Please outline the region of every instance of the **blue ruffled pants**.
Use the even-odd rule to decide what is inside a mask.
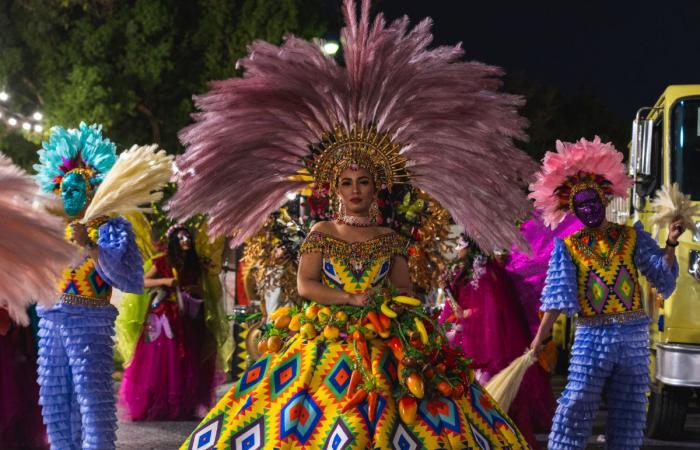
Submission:
[[[48,309],[37,308],[40,317],[38,373],[38,382],[40,386],[40,403],[52,450],[70,450],[89,449],[110,450],[115,449],[117,421],[115,399],[112,383],[114,322],[118,311],[112,306],[97,308],[80,307],[66,304],[60,304]]]
[[[549,439],[549,449],[584,449],[591,432],[592,420],[598,410],[602,392],[605,388],[608,409],[608,418],[606,434],[607,449],[639,449],[643,442],[649,385],[649,352],[648,319],[629,323],[577,328],[572,353],[567,384],[559,400]]]

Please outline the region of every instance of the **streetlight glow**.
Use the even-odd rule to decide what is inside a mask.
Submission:
[[[8,100],[9,98],[9,94],[3,90],[4,91],[0,91],[0,101],[4,102]]]
[[[8,124],[13,127],[17,125],[17,120],[13,117],[12,117],[8,119]]]
[[[37,121],[41,121],[43,118],[43,114],[37,111],[33,114],[32,118]]]
[[[34,126],[34,131],[38,133],[41,133],[43,130],[43,126],[37,124],[35,125]]]
[[[323,52],[328,55],[331,56],[335,55],[338,51],[340,47],[338,43],[333,41],[328,41],[330,42],[325,42],[322,47]]]
[[[27,122],[25,122],[22,124],[22,128],[25,130],[29,131],[33,128],[32,127],[31,123]]]

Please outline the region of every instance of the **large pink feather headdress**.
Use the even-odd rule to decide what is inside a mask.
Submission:
[[[76,248],[63,238],[63,223],[61,219],[33,207],[33,202],[38,193],[34,180],[12,164],[8,158],[0,154],[0,209],[2,216],[0,222],[0,307],[8,309],[11,318],[16,322],[24,325],[28,324],[26,309],[30,304],[38,302],[46,306],[53,304],[58,298],[55,292],[56,279],[63,267],[69,264],[76,253]]]
[[[501,69],[476,62],[461,62],[462,46],[428,48],[432,40],[429,18],[410,30],[407,16],[387,25],[381,13],[370,23],[370,0],[363,0],[359,19],[353,0],[344,0],[345,26],[341,34],[345,67],[321,52],[319,44],[291,36],[279,47],[259,40],[251,45],[249,55],[238,63],[245,69],[245,77],[213,82],[208,93],[194,100],[200,111],[194,115],[196,122],[179,135],[188,150],[177,160],[179,189],[171,204],[171,212],[180,218],[191,214],[193,208],[209,214],[212,233],[234,233],[233,245],[239,244],[258,229],[269,214],[287,202],[286,194],[301,189],[306,183],[295,175],[308,169],[317,183],[329,182],[338,161],[366,157],[374,161],[375,178],[388,188],[394,183],[409,182],[438,200],[482,248],[502,247],[508,243],[523,242],[514,221],[528,214],[530,207],[522,188],[536,170],[536,164],[514,146],[513,139],[525,140],[525,120],[516,112],[523,99],[499,92]]]
[[[538,172],[536,181],[530,185],[530,198],[534,199],[535,207],[541,209],[544,223],[553,229],[564,220],[567,213],[571,210],[573,195],[582,189],[596,189],[605,205],[614,196],[626,197],[627,191],[632,183],[631,178],[627,176],[622,155],[611,143],[603,143],[596,135],[593,141],[587,141],[584,137],[574,143],[556,141],[556,152],[546,152],[541,170]]]

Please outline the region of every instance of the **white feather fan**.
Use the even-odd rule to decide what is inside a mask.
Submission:
[[[657,193],[651,204],[654,213],[651,219],[652,223],[660,228],[666,227],[676,220],[681,219],[683,223],[684,228],[693,231],[695,230],[695,223],[692,216],[700,216],[700,206],[694,205],[689,196],[683,194],[679,189],[676,182],[670,188],[663,186]]]
[[[83,224],[102,215],[123,214],[138,211],[143,211],[147,209],[141,206],[162,199],[162,194],[159,190],[171,179],[173,156],[169,155],[157,145],[139,146],[134,145],[128,150],[122,153],[99,187],[82,220]]]

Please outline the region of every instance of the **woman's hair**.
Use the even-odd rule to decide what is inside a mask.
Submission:
[[[178,227],[170,230],[168,235],[167,246],[167,257],[170,265],[184,275],[186,273],[200,274],[201,270],[201,265],[196,252],[194,240],[191,232],[186,227]],[[190,239],[190,248],[187,250],[183,250],[179,241],[179,233],[186,232]]]

